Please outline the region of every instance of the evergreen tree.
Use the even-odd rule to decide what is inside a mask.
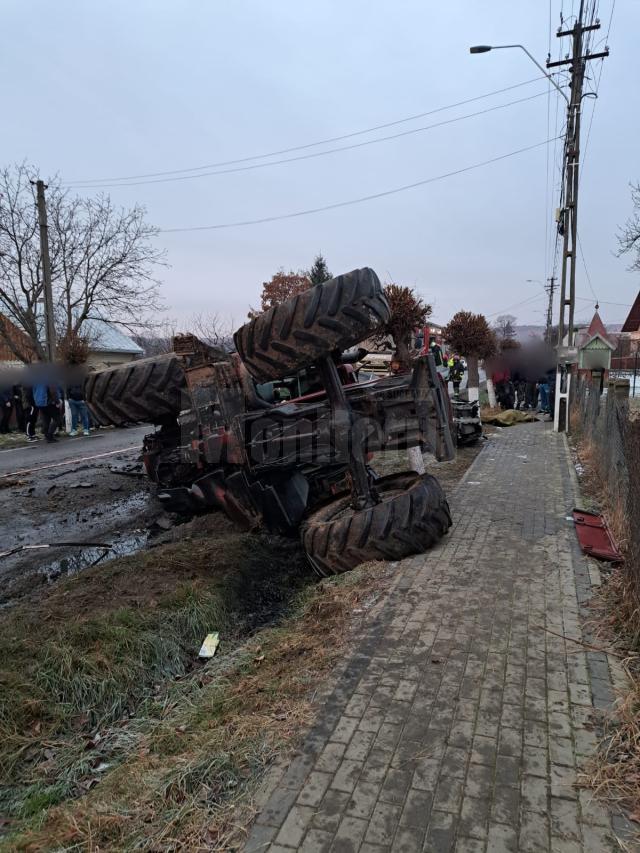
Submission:
[[[320,252],[315,258],[312,267],[307,273],[312,285],[317,285],[329,280],[333,277],[327,266],[326,260]]]

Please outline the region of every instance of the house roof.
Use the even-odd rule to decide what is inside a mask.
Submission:
[[[101,319],[91,318],[84,321],[81,333],[88,336],[91,352],[120,352],[135,355],[144,355],[142,348],[113,324]]]
[[[628,316],[622,328],[621,332],[637,332],[640,328],[640,291],[636,298]]]
[[[604,338],[607,338],[607,331],[596,307],[595,312],[588,328],[587,333],[590,337],[597,335]]]
[[[35,355],[33,348],[27,335],[20,329],[8,318],[0,313],[0,323],[4,334],[0,336],[0,362],[22,363],[18,359],[15,353],[5,340],[5,336],[9,337],[17,348],[21,351],[26,361],[32,360]]]
[[[589,326],[586,330],[581,330],[578,334],[576,343],[579,348],[586,348],[595,338],[599,338],[612,350],[616,348],[616,344],[610,337],[596,307],[595,312]]]
[[[91,318],[84,321],[81,332],[88,337],[91,351],[95,353],[108,352],[113,353],[118,352],[136,356],[144,354],[144,350],[129,337],[112,323],[98,318]],[[24,352],[27,360],[33,359],[35,354],[27,336],[13,323],[5,315],[0,314],[0,322],[8,332],[14,341]],[[17,359],[13,352],[0,337],[0,362],[12,362]]]

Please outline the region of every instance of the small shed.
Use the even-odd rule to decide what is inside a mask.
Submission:
[[[600,316],[597,304],[595,312],[588,328],[580,332],[576,342],[578,350],[578,374],[590,377],[593,384],[597,384],[602,389],[607,378],[611,363],[612,352],[616,349],[616,345],[609,336]]]

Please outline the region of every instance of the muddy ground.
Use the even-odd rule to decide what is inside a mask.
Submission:
[[[142,437],[146,429],[123,431],[122,437],[106,434],[91,443],[64,439],[52,447],[54,451],[48,457],[43,442],[37,445],[30,456],[24,451],[2,455],[0,475],[0,551],[4,553],[24,546],[28,549],[0,559],[0,606],[5,606],[28,594],[42,590],[61,577],[71,575],[99,561],[133,552],[147,545],[156,522],[162,515],[162,508],[152,500],[149,486],[137,463]],[[97,546],[75,547],[58,545],[67,542],[96,543],[112,546],[108,549]],[[32,549],[49,543],[56,547]],[[124,445],[121,453],[117,451],[119,445]]]
[[[44,457],[40,446],[36,457],[3,456],[0,474],[0,528],[3,532],[0,547],[2,553],[27,545],[27,549],[0,558],[0,607],[10,606],[26,596],[39,596],[60,578],[71,576],[97,563],[143,550],[173,539],[189,537],[196,526],[202,526],[202,521],[189,519],[165,512],[154,497],[153,489],[144,476],[137,450],[146,429],[140,428],[125,435],[119,443],[129,445],[120,454],[110,449],[120,438],[107,435],[111,442],[71,446],[72,439],[59,451],[62,462]],[[474,447],[460,448],[454,462],[438,463],[427,455],[425,460],[428,470],[439,478],[446,492],[455,485],[483,446],[481,442]],[[405,452],[376,454],[372,467],[381,475],[408,468]],[[218,512],[204,525],[209,529],[229,524]],[[85,543],[76,547],[59,543]],[[55,546],[48,548],[32,548],[43,545]],[[104,447],[109,455],[101,456]]]

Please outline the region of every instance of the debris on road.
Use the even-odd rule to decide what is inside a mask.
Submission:
[[[578,540],[582,551],[588,555],[606,561],[614,563],[621,563],[623,558],[615,542],[607,524],[603,517],[599,514],[579,509],[574,509],[572,514]]]
[[[506,427],[522,423],[535,422],[537,419],[535,415],[518,410],[510,409],[494,414],[485,414],[483,417],[483,423],[488,424]]]
[[[113,548],[112,544],[93,542],[77,542],[61,541],[53,543],[31,544],[17,546],[9,550],[0,553],[0,558],[8,557],[23,551],[38,550],[63,547],[85,547],[102,548],[108,550]]]
[[[219,632],[212,632],[205,637],[199,652],[198,657],[204,659],[209,659],[214,656],[219,644]]]
[[[167,514],[163,514],[154,520],[153,526],[165,531],[170,529],[174,526],[174,522]]]
[[[132,463],[125,463],[121,465],[111,465],[109,470],[113,473],[126,476],[137,477],[144,477],[146,474],[144,467],[141,461],[137,461]]]
[[[14,479],[0,479],[0,488],[8,488],[12,487],[28,485],[28,481],[24,480]]]

